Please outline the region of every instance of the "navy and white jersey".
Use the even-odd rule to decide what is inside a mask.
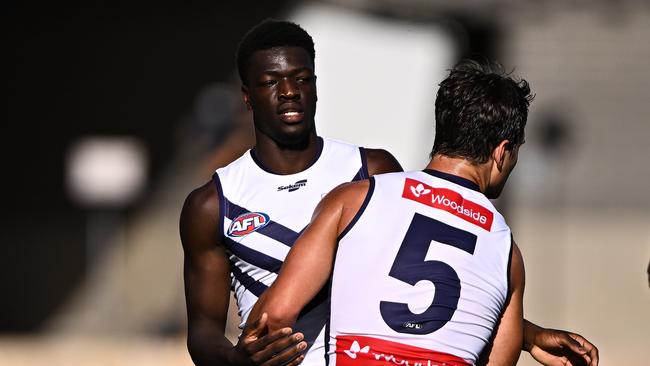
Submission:
[[[320,151],[314,162],[304,171],[289,175],[277,175],[265,169],[256,157],[254,150],[249,151],[228,166],[217,170],[213,177],[219,194],[222,232],[222,241],[227,249],[231,266],[232,289],[235,294],[243,328],[251,311],[259,296],[273,283],[288,252],[301,232],[310,222],[314,209],[325,194],[342,183],[368,178],[364,149],[332,139],[318,138]],[[324,327],[326,323],[328,307],[326,300],[327,292],[323,292],[303,310],[294,329],[304,332],[310,348],[303,365],[323,365],[325,361],[324,338]]]
[[[453,175],[431,170],[416,172],[381,174],[370,179],[369,191],[361,208],[348,227],[341,233],[336,254],[331,287],[331,309],[329,329],[329,364],[338,366],[413,365],[462,365],[473,364],[487,343],[502,313],[509,289],[509,267],[512,244],[511,233],[503,218],[473,182]]]

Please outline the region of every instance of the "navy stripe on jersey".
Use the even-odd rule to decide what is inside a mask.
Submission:
[[[360,208],[346,228],[342,231],[340,235],[338,236],[337,241],[340,241],[351,229],[359,219],[367,206],[374,191],[375,183],[375,179],[371,177],[369,180],[369,184],[368,191],[364,200]]]
[[[367,162],[367,158],[366,151],[363,147],[359,147],[359,149],[361,160],[362,165],[361,169],[363,173],[363,179],[368,179],[370,176],[368,169]]]
[[[267,225],[257,230],[257,232],[264,235],[274,239],[290,247],[292,247],[295,242],[300,234],[278,223],[271,220]]]
[[[215,172],[212,177],[214,183],[216,188],[219,202],[218,233],[220,242],[223,237],[224,233],[223,224],[224,226],[225,203],[225,196],[224,198],[222,187],[218,174]]]
[[[270,220],[268,224],[265,226],[256,230],[256,232],[266,236],[291,247],[294,243],[300,234],[274,221]],[[224,196],[224,200],[227,201],[226,207],[227,205],[225,216],[232,220],[233,220],[240,215],[250,212],[254,212],[228,201]]]
[[[361,159],[362,166],[356,174],[352,179],[351,181],[357,181],[370,178],[367,165],[367,161],[366,152],[364,148],[359,146],[359,150]]]
[[[299,332],[303,333],[304,339],[308,344],[306,351],[309,351],[314,344],[316,344],[320,331],[325,327],[329,320],[330,310],[329,298],[330,292],[330,280],[329,280],[318,293],[302,309],[293,327],[294,332]],[[324,332],[323,337],[328,336]],[[321,357],[326,357],[323,353]]]
[[[328,286],[327,305],[327,320],[325,324],[324,339],[324,348],[325,366],[329,366],[329,356],[330,348],[331,328],[330,330],[331,322],[331,304],[332,282],[332,276],[331,274],[328,282]],[[333,274],[336,267],[336,261],[338,246],[334,254],[334,261],[332,265],[332,272]]]
[[[354,177],[350,180],[351,182],[358,181],[365,179],[364,177],[363,179],[363,168],[360,168],[359,170]]]
[[[247,274],[242,272],[240,268],[231,263],[231,270],[235,279],[239,282],[249,291],[258,297],[260,297],[267,288],[268,290],[268,286],[256,280]]]
[[[282,261],[257,251],[239,243],[224,235],[225,243],[230,251],[235,255],[245,261],[260,268],[271,272],[278,273],[282,264]]]

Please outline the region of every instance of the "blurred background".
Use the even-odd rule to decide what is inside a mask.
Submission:
[[[650,254],[650,3],[642,0],[542,1],[486,0],[375,0],[285,1],[237,2],[196,1],[177,3],[83,2],[75,5],[5,1],[1,15],[5,93],[3,109],[2,189],[6,194],[0,209],[0,365],[192,365],[185,348],[186,321],[182,279],[182,253],[176,224],[186,193],[208,180],[213,170],[233,160],[253,144],[251,120],[241,101],[234,60],[237,41],[252,26],[267,17],[292,20],[302,25],[315,39],[319,97],[316,127],[321,135],[390,150],[407,170],[423,168],[433,141],[435,92],[446,72],[459,58],[470,55],[496,59],[528,80],[537,96],[531,107],[525,145],[504,197],[498,201],[524,254],[527,270],[525,317],[543,326],[575,330],[599,346],[603,365],[641,364],[650,357],[650,291],[647,271]],[[233,311],[229,334],[236,340],[237,314]],[[525,353],[518,364],[535,365]]]

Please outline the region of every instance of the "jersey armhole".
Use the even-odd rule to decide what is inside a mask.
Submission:
[[[375,181],[374,177],[369,177],[369,184],[368,191],[361,206],[355,215],[350,222],[337,238],[337,242],[339,242],[353,227],[359,219],[365,210],[369,202],[374,191]]]
[[[219,241],[225,245],[224,240],[224,219],[226,212],[226,202],[225,198],[223,194],[222,186],[217,172],[215,172],[212,177],[213,182],[215,185],[217,191],[217,195],[219,203],[218,231],[218,235],[217,237]]]
[[[506,298],[510,295],[511,287],[511,268],[514,245],[513,246],[514,241],[512,233],[510,235],[510,247],[508,257],[507,269],[506,274],[506,279],[507,287]]]

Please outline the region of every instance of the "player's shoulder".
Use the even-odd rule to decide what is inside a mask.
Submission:
[[[213,182],[208,182],[189,193],[184,203],[180,218],[179,226],[182,245],[185,250],[194,251],[200,251],[211,248],[218,242],[219,218],[219,199],[216,187]]]
[[[368,169],[369,175],[373,175],[394,172],[401,172],[403,169],[395,157],[391,153],[384,149],[376,148],[364,148]]]
[[[339,235],[349,223],[352,218],[359,210],[362,206],[369,192],[369,188],[371,185],[371,180],[360,180],[341,184],[329,192],[318,204],[314,212],[314,217],[328,214],[338,215],[339,219]]]
[[[214,181],[209,181],[190,192],[187,196],[183,208],[183,215],[188,215],[192,216],[199,215],[205,215],[217,217],[219,208],[219,199],[217,190]]]
[[[371,183],[368,179],[343,183],[333,189],[323,198],[322,202],[325,204],[344,204],[358,201],[359,199],[363,200],[368,193]]]
[[[341,195],[345,195],[357,193],[367,191],[370,185],[370,179],[365,179],[357,181],[350,182],[346,182],[339,185],[332,190],[332,192]]]

